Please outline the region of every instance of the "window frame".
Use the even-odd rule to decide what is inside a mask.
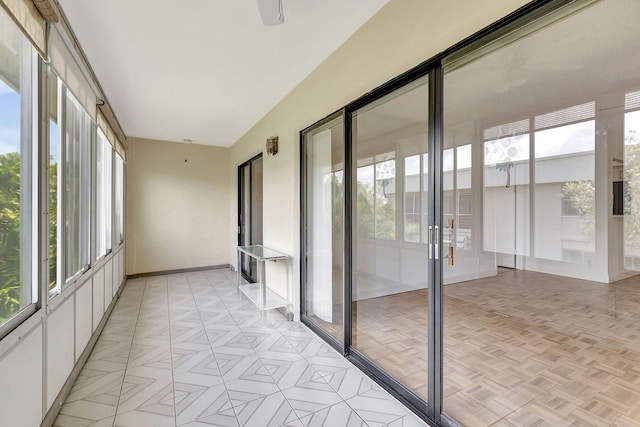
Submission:
[[[62,97],[61,95],[62,111],[62,120],[61,147],[61,157],[59,171],[62,175],[61,184],[62,197],[60,200],[63,208],[59,209],[62,219],[66,222],[69,197],[67,189],[67,151],[69,142],[68,133],[68,102],[73,102],[77,108],[78,114],[84,114],[87,122],[77,124],[80,128],[80,135],[82,135],[83,125],[87,125],[89,129],[88,133],[89,141],[84,143],[88,145],[85,161],[89,163],[83,167],[89,167],[82,175],[83,165],[78,165],[79,177],[85,176],[90,182],[81,182],[80,194],[84,189],[88,196],[84,200],[89,206],[79,206],[80,215],[79,244],[80,251],[86,249],[87,253],[81,257],[78,263],[78,270],[70,274],[67,270],[67,260],[69,240],[68,229],[63,227],[58,246],[62,248],[63,255],[59,264],[62,268],[61,292],[69,286],[91,268],[92,264],[93,244],[95,240],[92,232],[94,223],[93,206],[94,193],[93,186],[95,180],[93,176],[94,172],[93,158],[96,135],[95,130],[96,126],[91,116],[84,108],[62,79]],[[83,213],[88,214],[87,218],[83,218]],[[84,226],[84,236],[81,230]],[[78,199],[82,202],[82,197]]]
[[[107,137],[100,127],[96,127],[95,150],[95,192],[95,214],[94,218],[95,228],[95,250],[96,262],[108,256],[113,250],[113,230],[114,220],[113,216],[114,210],[113,202],[114,198],[114,151],[112,146]],[[106,206],[101,205],[101,202],[106,203]],[[101,160],[106,163],[101,165]]]
[[[24,35],[20,33],[19,76],[21,86],[19,94],[20,100],[20,160],[21,164],[20,193],[28,196],[20,198],[20,244],[19,267],[20,275],[19,286],[29,292],[28,299],[24,306],[10,315],[4,322],[0,323],[0,340],[9,334],[35,313],[41,306],[42,296],[39,275],[41,215],[42,205],[39,191],[42,177],[40,165],[40,155],[42,151],[40,133],[40,114],[42,110],[42,101],[40,81],[40,72],[42,68],[42,62],[33,46]],[[22,165],[25,159],[27,160],[26,171],[25,175]],[[24,257],[28,258],[28,263],[23,263]],[[15,26],[15,31],[21,31]],[[10,19],[7,13],[6,20]],[[27,87],[21,87],[26,83]]]
[[[62,200],[62,191],[64,187],[64,168],[63,164],[64,160],[63,150],[64,138],[63,136],[66,132],[66,125],[64,121],[64,84],[59,76],[52,67],[46,67],[46,92],[45,103],[47,106],[47,117],[46,136],[43,137],[46,141],[45,151],[48,157],[51,155],[51,134],[49,114],[50,105],[49,90],[52,80],[48,77],[52,72],[56,79],[55,83],[56,87],[57,133],[57,155],[56,186],[56,263],[56,286],[51,289],[49,280],[47,280],[47,291],[49,300],[62,292],[64,259],[65,253],[63,246],[63,228],[62,223],[64,204]],[[49,217],[51,208],[50,203],[50,171],[48,159],[47,160],[46,180],[44,182],[43,192],[47,195],[46,207],[47,205],[47,232],[50,232],[50,222]],[[51,267],[47,251],[46,257],[47,263],[47,278]],[[50,240],[47,235],[47,248],[49,248]]]

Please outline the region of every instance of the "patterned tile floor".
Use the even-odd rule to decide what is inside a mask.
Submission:
[[[297,322],[289,322],[277,311],[260,312],[235,286],[235,273],[228,270],[209,271],[129,280],[94,349],[73,387],[54,424],[59,427],[232,426],[324,426],[331,427],[350,426],[410,427],[426,425],[373,383],[345,359]]]

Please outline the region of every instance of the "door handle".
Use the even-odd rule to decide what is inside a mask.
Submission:
[[[434,239],[435,253],[434,257],[437,261],[439,258],[439,237],[440,239],[439,232],[439,226],[436,225],[435,228],[435,237]]]
[[[454,241],[456,245],[457,243],[457,236],[454,232],[454,221],[453,219],[449,219],[448,221],[450,239],[450,244],[448,250],[448,265],[453,266],[454,264]],[[455,235],[455,240],[454,238]]]
[[[439,259],[439,226],[435,225],[435,237],[434,234],[434,227],[430,226],[428,228],[428,245],[429,259]],[[435,256],[434,253],[434,248],[435,250]]]

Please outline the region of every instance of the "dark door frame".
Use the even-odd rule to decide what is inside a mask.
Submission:
[[[237,213],[237,245],[241,246],[253,244],[250,234],[248,243],[244,241],[243,221],[252,225],[253,213],[253,207],[251,202],[253,199],[253,180],[254,176],[253,165],[256,160],[263,158],[263,154],[259,153],[248,160],[239,165],[237,171],[238,198]],[[241,254],[239,265],[237,267],[243,278],[250,282],[257,282],[257,267],[252,263],[250,263],[248,272],[244,268],[244,263],[245,255]],[[243,200],[246,195],[244,193],[244,179],[243,170],[248,167],[249,169],[249,195],[248,195],[250,202],[246,213],[243,209],[244,204]]]

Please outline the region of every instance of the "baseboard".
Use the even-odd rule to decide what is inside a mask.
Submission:
[[[276,308],[276,311],[280,312],[287,320],[288,321],[293,321],[294,319],[294,313],[289,311],[288,310],[286,307],[279,307],[281,308]]]
[[[232,265],[228,264],[221,264],[223,265],[218,265],[178,269],[159,271],[139,273],[125,276],[128,279],[132,279],[164,275],[194,272],[211,270],[224,269],[230,269]]]

